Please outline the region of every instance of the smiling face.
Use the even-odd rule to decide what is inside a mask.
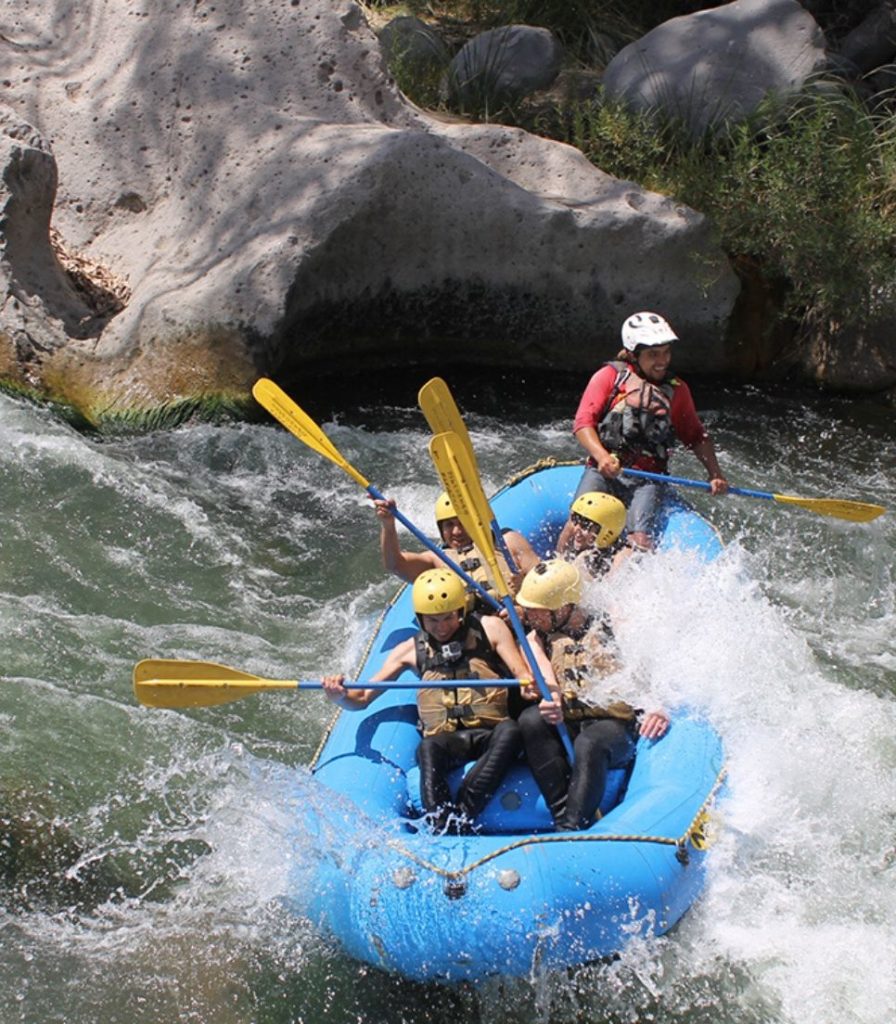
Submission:
[[[602,526],[577,513],[572,513],[569,518],[572,526],[571,545],[576,554],[596,546],[596,537]]]
[[[442,520],[439,524],[440,533],[443,541],[449,547],[453,549],[462,549],[470,546],[472,541],[469,535],[461,524],[459,518],[454,517]]]
[[[643,378],[654,383],[659,383],[664,380],[671,362],[671,344],[665,344],[640,348],[636,356],[636,363]]]

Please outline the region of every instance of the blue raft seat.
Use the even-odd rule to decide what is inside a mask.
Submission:
[[[477,819],[477,825],[483,834],[542,832],[552,831],[553,826],[551,815],[527,765],[522,760],[511,768],[497,791]],[[623,795],[629,773],[628,769],[609,770],[605,793],[599,810],[603,816],[619,803]],[[423,815],[423,809],[420,792],[420,770],[415,766],[408,770],[406,778],[409,800],[414,814]],[[456,794],[462,778],[473,762],[450,772],[448,779],[452,794]]]

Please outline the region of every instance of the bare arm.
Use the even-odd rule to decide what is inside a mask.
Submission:
[[[535,630],[531,630],[527,635],[531,651],[548,687],[552,692],[558,690],[558,686],[553,668],[544,648],[543,642]],[[539,696],[537,689],[533,697]]]
[[[355,711],[364,709],[384,692],[378,689],[345,688],[343,675],[323,677],[323,689],[328,699],[346,710]],[[375,682],[392,680],[396,678],[407,668],[414,668],[416,664],[414,641],[410,639],[398,645],[390,652],[379,671],[370,678]]]
[[[586,426],[576,431],[575,435],[578,442],[593,459],[600,473],[604,476],[610,478],[617,477],[621,471],[621,466],[616,456],[608,451],[601,442],[597,431],[594,427]]]
[[[516,678],[531,680],[533,672],[519,648],[513,635],[506,623],[497,616],[488,616],[482,619],[483,626],[493,647]],[[562,701],[550,663],[540,641],[532,642],[533,632],[529,638],[533,656],[545,679],[553,699],[549,701],[542,700],[538,708],[546,720],[555,725],[562,717]],[[527,699],[539,699],[540,691],[530,682],[521,688],[522,696]]]
[[[563,718],[563,709],[562,698],[551,663],[546,653],[542,642],[536,631],[532,630],[527,636],[533,655],[541,671],[552,698],[550,701],[541,698],[539,705],[539,710],[544,720],[551,724],[557,725]],[[523,690],[523,696],[532,699],[538,699],[541,693],[534,685]]]
[[[389,572],[408,582],[413,582],[422,571],[441,566],[441,561],[431,552],[414,553],[402,550],[398,539],[396,521],[391,511],[395,502],[378,500],[373,503],[380,522],[380,545],[384,568]]]
[[[505,542],[512,555],[521,576],[541,560],[524,536],[516,530],[510,530],[504,536]]]
[[[728,490],[728,483],[719,466],[714,446],[708,435],[691,449],[706,469],[711,487],[711,493],[715,495],[725,494]]]
[[[355,711],[364,709],[377,698],[382,691],[356,688],[347,689],[344,685],[345,675],[339,675],[324,676],[322,680],[323,689],[327,699],[345,710]]]
[[[509,626],[498,616],[488,615],[481,619],[483,628],[492,647],[507,667],[512,677],[519,679],[528,679],[532,677],[532,672],[518,646]]]

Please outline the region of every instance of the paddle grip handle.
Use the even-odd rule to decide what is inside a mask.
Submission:
[[[440,558],[449,568],[463,579],[466,584],[474,589],[480,597],[494,609],[498,612],[501,607],[500,603],[474,579],[446,555],[444,551],[427,537],[411,522],[403,515],[397,507],[392,506],[392,513],[397,520],[423,544]],[[367,491],[375,500],[389,501],[374,485],[368,483]]]

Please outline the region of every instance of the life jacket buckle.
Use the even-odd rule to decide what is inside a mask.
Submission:
[[[451,719],[459,719],[468,718],[473,716],[473,709],[468,705],[457,705],[457,704],[447,709],[447,716]]]

